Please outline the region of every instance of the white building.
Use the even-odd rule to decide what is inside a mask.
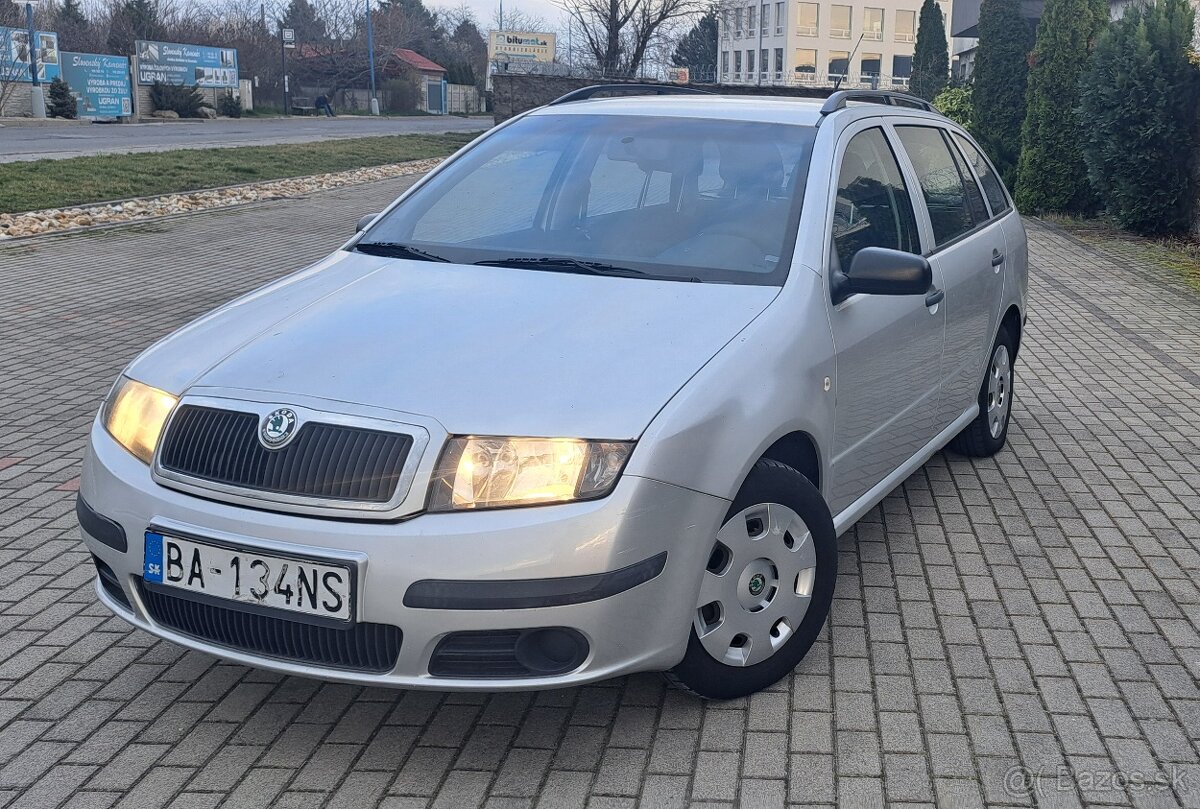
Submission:
[[[912,68],[912,58],[921,0],[818,0],[814,2],[785,1],[735,5],[738,0],[727,0],[718,16],[718,79],[723,83],[771,85],[776,84],[801,84],[830,85],[840,78],[842,87],[906,87]],[[938,0],[948,28],[953,0]]]

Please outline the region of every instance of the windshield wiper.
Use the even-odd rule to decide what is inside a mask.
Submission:
[[[699,282],[700,278],[663,275],[653,275],[634,268],[568,257],[511,257],[511,258],[477,261],[475,265],[532,269],[602,276],[637,277],[660,280],[673,280]]]
[[[354,246],[354,250],[371,255],[437,262],[448,262],[449,259],[421,249],[401,243],[393,242],[360,242]]]

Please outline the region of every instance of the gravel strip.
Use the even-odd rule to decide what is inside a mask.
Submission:
[[[0,215],[0,240],[34,236],[102,225],[139,221],[158,217],[304,195],[314,192],[431,171],[445,158],[429,158],[339,172],[246,184],[224,188],[163,195],[115,202]]]

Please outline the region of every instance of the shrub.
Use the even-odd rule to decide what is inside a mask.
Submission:
[[[421,100],[421,93],[418,76],[412,71],[406,70],[399,76],[383,83],[382,88],[386,111],[396,113],[412,113],[418,110]]]
[[[182,118],[193,118],[200,117],[200,108],[208,106],[197,86],[171,85],[156,81],[150,88],[150,99],[155,110],[170,110],[175,112]]]
[[[231,91],[218,96],[217,111],[219,115],[232,118],[240,118],[243,111],[240,99],[234,96]]]
[[[1033,46],[1033,31],[1021,12],[1021,0],[983,0],[980,10],[978,26],[979,40],[973,72],[973,107],[971,131],[988,154],[1008,187],[1013,188],[1016,183],[1016,169],[1020,153],[1022,125],[1026,114],[1026,91],[1029,68],[1029,54]]]
[[[1087,62],[1090,46],[1108,22],[1108,3],[1104,0],[1046,0],[1031,59],[1026,98],[1027,112],[1022,131],[1015,200],[1024,213],[1060,212],[1086,214],[1095,211],[1096,203],[1082,158],[1081,133],[1075,111],[1079,100],[1079,78]]]
[[[1118,225],[1143,234],[1160,234],[1187,230],[1194,197],[1193,158],[1197,146],[1195,130],[1198,94],[1198,70],[1190,60],[1194,13],[1187,0],[1160,0],[1151,6],[1133,6],[1099,38],[1091,61],[1081,80],[1079,118],[1087,123],[1082,132],[1083,154],[1091,184]]]
[[[934,107],[945,116],[965,127],[969,126],[972,118],[973,98],[973,89],[965,86],[946,86],[933,100]]]
[[[948,84],[949,62],[944,16],[936,0],[924,0],[920,12],[915,44],[912,71],[909,84],[910,93],[931,102]]]
[[[47,112],[52,117],[71,119],[77,118],[77,104],[76,99],[71,93],[68,84],[60,77],[55,77],[51,82],[49,88],[49,106]]]

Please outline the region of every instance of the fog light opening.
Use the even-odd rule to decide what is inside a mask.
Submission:
[[[565,628],[534,629],[523,633],[517,641],[514,651],[514,655],[517,661],[532,672],[543,674],[562,674],[577,668],[584,662],[588,648],[586,640],[577,631]]]

